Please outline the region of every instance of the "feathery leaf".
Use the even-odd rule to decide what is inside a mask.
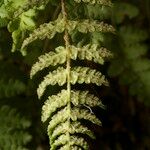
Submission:
[[[94,70],[96,69],[91,69],[88,67],[73,67],[71,71],[71,84],[79,83],[80,84],[84,83],[88,84],[92,83],[97,85],[99,86],[103,84],[107,86],[108,84],[107,80],[106,80],[104,75],[101,74],[101,72]],[[53,85],[57,84],[61,86],[65,84],[67,79],[67,70],[62,67],[60,67],[52,72],[51,72],[46,76],[45,76],[43,81],[40,84],[38,90],[37,88],[38,97],[40,98],[43,94],[46,89],[47,86],[49,85]]]
[[[80,3],[82,2],[92,4],[99,4],[100,5],[112,7],[112,5],[111,0],[74,0],[75,2]]]

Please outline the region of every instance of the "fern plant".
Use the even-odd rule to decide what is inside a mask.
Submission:
[[[51,51],[39,57],[39,59],[32,67],[30,76],[32,77],[36,74],[51,66],[55,66],[56,70],[50,70],[50,72],[45,76],[43,81],[39,85],[37,92],[39,99],[43,97],[48,86],[53,85],[51,86],[58,85],[64,88],[55,95],[50,95],[45,102],[42,108],[42,116],[41,118],[43,122],[49,121],[48,129],[47,129],[50,141],[51,149],[52,150],[58,149],[63,150],[70,150],[83,149],[88,150],[89,146],[83,135],[87,135],[91,138],[95,138],[93,132],[82,122],[85,120],[94,124],[101,126],[101,121],[96,117],[92,111],[92,107],[99,107],[104,108],[104,106],[97,96],[91,93],[87,90],[78,90],[72,85],[81,84],[95,84],[99,86],[103,85],[108,86],[108,82],[103,74],[99,71],[88,66],[78,65],[75,63],[77,59],[82,61],[103,64],[105,59],[112,54],[109,51],[101,45],[97,43],[91,43],[83,45],[73,42],[73,35],[78,32],[84,34],[101,32],[99,33],[114,33],[115,29],[110,25],[106,23],[91,19],[70,19],[68,9],[68,2],[64,0],[61,0],[60,4],[61,6],[60,13],[57,19],[48,23],[45,23],[31,33],[28,38],[23,41],[22,48],[23,49],[28,45],[34,41],[38,39],[42,40],[46,38],[53,39],[56,34],[59,33],[63,36],[64,41],[62,46],[56,47],[54,51]],[[111,7],[112,5],[111,0],[107,0],[85,1],[76,0],[70,2],[74,4],[81,3],[86,6],[87,5],[93,5],[98,4],[104,7]],[[31,6],[26,6],[27,10]]]
[[[147,53],[149,48],[147,43],[145,42],[148,38],[148,34],[147,34],[146,30],[140,28],[133,24],[132,25],[128,23],[128,25],[127,26],[125,20],[124,22],[125,16],[131,21],[136,18],[138,19],[139,13],[139,9],[135,6],[128,3],[124,3],[120,2],[115,4],[114,17],[114,21],[117,25],[118,29],[118,33],[119,39],[118,38],[119,47],[117,52],[117,48],[116,47],[114,53],[116,57],[115,58],[112,62],[110,66],[109,71],[110,76],[115,77],[113,76],[118,76],[119,80],[119,82],[123,85],[127,85],[129,88],[129,92],[131,96],[136,96],[139,100],[144,102],[144,104],[149,105],[150,96],[149,92],[150,84],[150,62],[149,57],[148,59],[146,55]],[[122,8],[124,8],[124,12],[117,10],[122,10]]]
[[[10,106],[4,105],[1,107],[0,108],[0,123],[1,121],[0,128],[0,149],[3,150],[27,150],[27,148],[25,146],[27,143],[31,141],[31,135],[27,132],[27,128],[29,128],[31,124],[31,122],[24,117],[21,116],[14,108],[10,108]]]

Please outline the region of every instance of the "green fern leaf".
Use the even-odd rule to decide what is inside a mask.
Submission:
[[[68,25],[65,27],[67,28],[69,33],[70,33],[74,30],[77,30],[82,33],[95,32],[109,32],[114,33],[115,31],[114,27],[108,24],[103,22],[99,22],[94,20],[84,19],[85,20],[77,21],[68,21]]]
[[[86,84],[93,83],[99,86],[103,84],[107,86],[108,84],[109,83],[105,80],[105,76],[101,74],[101,72],[94,70],[96,69],[91,69],[88,67],[75,67],[72,69],[71,76],[71,82],[72,84],[79,83],[79,84],[86,83]]]
[[[86,127],[80,124],[82,123],[78,122],[72,122],[70,130],[71,135],[72,134],[76,133],[85,134],[92,138],[93,139],[95,139],[95,137],[92,131],[90,130]],[[54,133],[54,132],[53,131],[53,133]]]
[[[71,53],[71,58],[76,61],[77,57],[82,60],[86,59],[92,61],[92,60],[96,63],[103,64],[104,62],[104,58],[112,57],[112,55],[107,49],[102,47],[100,48],[99,49],[97,44],[89,45],[91,44],[84,46],[81,48],[76,47],[72,45],[71,47],[70,45]],[[64,64],[62,63],[66,62],[67,57],[67,53],[65,48],[61,46],[60,46],[55,49],[55,52],[50,52],[40,56],[39,59],[39,61],[35,63],[32,67],[30,75],[31,79],[38,71],[42,70],[47,67],[51,65],[54,66],[58,64]]]
[[[65,145],[59,149],[62,150],[71,150],[69,149],[74,150],[81,150],[83,149],[79,147],[74,145],[75,146],[70,146],[69,144],[67,145],[68,144]]]
[[[56,95],[54,95],[50,97],[48,97],[48,99],[45,103],[42,108],[42,115],[41,119],[44,123],[50,116],[51,118],[52,113],[56,111],[57,109],[62,107],[66,105],[68,101],[67,96],[67,92],[66,90],[62,90],[61,93],[60,93]]]
[[[81,109],[74,107],[71,111],[71,120],[73,121],[77,121],[78,119],[82,119],[87,120],[95,124],[100,125],[101,125],[101,121],[98,119],[97,119],[95,115],[89,112],[89,110],[85,109]],[[59,125],[61,123],[65,122],[70,116],[69,112],[66,106],[65,108],[61,110],[51,118],[51,121],[49,123],[48,130],[49,136],[50,136],[58,124]]]
[[[55,95],[48,97],[48,99],[45,103],[42,108],[42,115],[41,119],[44,123],[57,109],[59,109],[64,106],[66,106],[68,102],[67,95],[68,94],[66,90],[62,90],[61,93],[56,94],[58,95]],[[71,101],[74,106],[77,106],[82,105],[88,108],[88,107],[91,108],[89,107],[94,107],[98,106],[104,108],[104,106],[100,100],[99,99],[99,98],[91,94],[90,95],[88,91],[73,91],[72,89],[71,94]]]
[[[112,55],[107,49],[102,47],[100,49],[97,44],[91,44],[93,45],[87,44],[89,45],[86,45],[80,48],[81,47],[70,46],[71,52],[71,57],[74,61],[75,59],[76,61],[77,57],[82,60],[88,59],[86,60],[94,61],[95,63],[104,64],[104,59],[110,57],[112,57]]]
[[[80,3],[82,2],[92,4],[97,4],[107,6],[112,7],[112,4],[110,0],[74,0],[75,2]]]
[[[56,48],[55,51],[57,52],[50,52],[40,56],[39,59],[39,61],[35,63],[32,67],[30,74],[31,79],[38,71],[42,70],[47,67],[51,65],[54,66],[58,64],[63,64],[66,60],[66,49],[65,51],[64,47],[60,46]]]
[[[82,119],[87,120],[97,125],[101,126],[102,124],[100,120],[91,112],[90,111],[92,110],[82,109],[77,108],[79,107],[74,107],[71,112],[71,118],[73,121],[77,121],[78,119]]]
[[[97,107],[105,108],[105,107],[100,100],[100,99],[92,94],[88,94],[90,93],[87,91],[73,91],[72,89],[71,94],[71,101],[74,106],[83,105],[93,107],[99,106]]]
[[[68,135],[62,135],[56,140],[55,141],[52,145],[51,150],[56,150],[58,146],[65,145],[67,145],[68,142],[68,146],[72,146],[73,147],[75,145],[81,147],[85,150],[86,150],[88,149],[88,145],[86,141],[82,138],[81,137],[71,136],[69,141]]]
[[[56,113],[52,118],[51,116],[51,121],[49,123],[48,128],[48,132],[49,138],[52,133],[54,129],[55,128],[57,128],[55,127],[61,123],[65,122],[70,116],[69,111],[68,112],[67,107],[65,107],[65,108],[61,110],[58,112],[57,111],[57,115]]]
[[[99,86],[103,84],[107,86],[108,84],[107,80],[106,80],[104,75],[101,74],[101,72],[94,70],[96,69],[91,69],[88,67],[73,67],[71,73],[71,81],[70,81],[72,84],[79,83],[79,84],[86,83],[86,84],[93,83]],[[52,72],[50,72],[46,77],[45,75],[44,79],[39,86],[38,90],[37,88],[38,97],[40,98],[43,94],[45,90],[48,85],[53,85],[57,84],[61,86],[65,84],[67,79],[67,70],[62,67],[60,67]]]
[[[38,95],[39,99],[43,94],[46,89],[47,86],[50,85],[54,85],[58,83],[58,85],[62,86],[63,85],[66,83],[67,72],[66,69],[62,68],[64,67],[59,67],[59,69],[58,67],[56,71],[55,69],[52,73],[50,72],[46,77],[45,75],[44,79],[39,86],[37,90]]]
[[[69,133],[73,135],[73,134],[78,133],[87,135],[92,138],[95,139],[95,137],[92,131],[90,130],[86,127],[80,124],[82,123],[78,122],[72,122],[69,130]],[[54,130],[51,136],[50,137],[51,143],[53,143],[57,137],[61,135],[61,134],[65,134],[68,130],[68,121],[67,121],[63,123],[62,123],[54,129]]]

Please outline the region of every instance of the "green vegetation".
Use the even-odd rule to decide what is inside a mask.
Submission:
[[[108,0],[63,0],[59,1],[51,0],[1,0],[0,5],[0,107],[0,149],[5,150],[34,150],[38,149],[45,150],[49,149],[54,150],[58,149],[65,150],[78,150],[82,149],[89,150],[105,150],[109,149],[116,150],[124,150],[128,149],[145,150],[150,148],[149,140],[150,130],[149,132],[150,80],[150,60],[149,56],[150,40],[150,13],[149,15],[150,4],[149,0],[118,0],[114,1]]]

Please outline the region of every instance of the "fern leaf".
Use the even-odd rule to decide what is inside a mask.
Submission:
[[[86,109],[80,109],[76,107],[75,106],[72,110],[71,118],[73,121],[77,121],[78,119],[82,119],[87,120],[97,125],[101,126],[101,124],[102,124],[100,120],[96,118],[96,116],[92,113],[90,113],[90,111]]]
[[[71,120],[73,121],[77,121],[78,119],[82,119],[87,120],[95,124],[100,125],[101,125],[101,121],[98,119],[97,119],[95,115],[89,112],[89,110],[85,109],[81,109],[74,107],[71,111]],[[65,122],[70,116],[69,112],[67,108],[68,107],[65,107],[52,117],[50,122],[49,123],[48,130],[49,136],[51,135],[54,129],[58,125],[61,123]]]
[[[90,95],[88,91],[73,91],[72,89],[71,94],[71,102],[72,102],[74,106],[83,105],[87,105],[91,107],[99,106],[100,107],[104,108],[104,106],[100,100],[99,99],[99,98],[91,94]]]
[[[90,130],[86,127],[80,124],[82,123],[78,122],[72,122],[69,130],[69,133],[73,135],[73,134],[78,133],[87,135],[92,138],[95,139],[95,137],[92,131]],[[57,126],[50,137],[51,143],[53,143],[53,142],[56,138],[62,134],[65,134],[68,130],[69,126],[68,128],[68,123],[67,121],[63,123],[62,123],[58,126]]]
[[[59,136],[57,140],[54,140],[56,141],[52,144],[51,149],[52,150],[56,150],[58,146],[64,145],[68,143],[69,142],[69,138],[67,134],[64,134],[60,136],[60,138]]]
[[[103,84],[106,85],[108,85],[108,83],[105,79],[104,75],[101,74],[101,72],[94,70],[96,69],[91,69],[88,67],[74,67],[71,72],[71,82],[72,84],[79,83],[79,84],[86,83],[86,84],[93,83],[99,86]]]
[[[89,149],[88,144],[82,137],[72,136],[71,135],[71,140],[70,145],[74,145],[73,146],[75,145],[79,147],[81,147],[86,150]]]
[[[47,67],[51,65],[54,66],[58,64],[63,64],[66,60],[66,49],[65,51],[64,47],[60,46],[56,48],[55,51],[57,52],[50,52],[43,55],[39,57],[39,61],[35,63],[32,67],[30,74],[31,79],[38,71],[42,70]]]
[[[101,74],[101,72],[94,70],[96,69],[91,69],[88,67],[73,67],[71,73],[71,81],[69,81],[73,84],[77,83],[81,84],[84,83],[88,84],[93,83],[99,86],[103,84],[107,86],[108,84],[107,80],[106,80],[104,75]],[[50,72],[46,77],[45,75],[44,79],[39,86],[38,90],[37,88],[38,97],[40,98],[43,94],[46,89],[47,86],[49,85],[53,85],[57,84],[61,86],[65,84],[66,83],[67,75],[67,70],[62,67],[60,67],[52,72]]]
[[[112,7],[112,4],[110,0],[74,0],[75,2],[80,3],[82,2],[92,4],[97,4],[107,6]]]
[[[64,134],[62,135],[56,140],[55,141],[52,145],[51,150],[56,150],[57,147],[63,145],[67,144],[68,142],[68,145],[73,146],[75,145],[81,147],[85,150],[89,149],[88,148],[88,145],[86,141],[82,138],[81,137],[71,136],[70,138],[70,142],[68,136],[69,135]]]
[[[61,93],[60,93],[56,95],[54,95],[48,98],[48,99],[45,103],[42,108],[42,115],[41,119],[44,123],[50,116],[51,118],[52,113],[56,111],[57,109],[62,107],[66,105],[68,101],[67,96],[67,92],[66,90],[62,90]]]
[[[56,95],[55,95],[48,97],[47,101],[44,104],[42,108],[42,115],[41,119],[44,123],[50,116],[51,118],[52,113],[53,113],[58,109],[59,109],[64,106],[67,105],[68,101],[67,96],[67,92],[66,90],[62,90],[61,92]],[[91,94],[90,95],[88,91],[73,91],[72,89],[71,94],[71,101],[74,106],[77,106],[82,105],[86,107],[93,107],[98,106],[104,108],[104,106],[100,100],[99,99],[99,98]]]
[[[86,59],[92,61],[92,59],[95,63],[104,64],[104,58],[112,57],[112,55],[107,49],[102,47],[100,49],[97,44],[91,44],[93,45],[87,44],[89,45],[86,45],[80,48],[81,47],[70,46],[71,52],[71,57],[74,61],[75,59],[76,61],[77,57],[82,60]]]
[[[76,133],[85,134],[92,138],[93,139],[95,139],[95,137],[92,131],[88,129],[88,128],[80,124],[82,123],[79,122],[72,122],[70,132],[72,134]]]
[[[51,135],[55,127],[59,124],[65,122],[70,115],[68,109],[67,111],[67,107],[65,107],[65,108],[61,110],[51,118],[51,122],[50,120],[48,127],[48,131],[49,137]]]
[[[62,150],[81,150],[83,149],[79,147],[74,145],[75,146],[69,146],[71,145],[67,144],[65,145],[59,149]]]
[[[54,130],[50,136],[50,142],[53,143],[57,137],[68,132],[69,126],[68,125],[68,121],[64,122],[58,125]]]
[[[104,58],[112,57],[112,55],[107,49],[102,47],[100,48],[99,49],[97,44],[89,45],[91,44],[84,46],[81,48],[76,47],[72,45],[70,46],[71,52],[71,58],[76,61],[77,57],[82,60],[86,59],[92,61],[92,60],[96,63],[103,64],[104,62]],[[37,72],[42,70],[47,67],[51,65],[54,66],[58,64],[63,64],[66,60],[66,49],[64,47],[60,46],[55,49],[55,52],[50,52],[40,56],[39,59],[39,61],[35,63],[32,67],[30,74],[31,79]]]
[[[63,85],[66,83],[67,73],[66,69],[62,68],[64,67],[59,67],[58,69],[53,71],[54,72],[50,72],[46,77],[45,75],[44,79],[39,86],[37,90],[38,95],[39,99],[43,94],[45,90],[48,85],[54,85],[58,83],[58,85],[62,86]]]
[[[82,33],[95,32],[107,32],[114,33],[115,31],[114,27],[113,26],[103,22],[99,22],[94,20],[84,19],[85,20],[77,21],[68,21],[68,25],[67,28],[70,34],[73,30],[77,30]]]
[[[59,18],[58,16],[58,19],[54,21],[40,25],[40,27],[34,30],[33,33],[30,34],[28,38],[26,38],[23,42],[21,50],[22,49],[23,49],[28,45],[34,41],[38,39],[41,39],[42,40],[46,38],[52,39],[55,35],[58,31],[58,33],[62,33],[63,32],[65,28],[64,21],[61,17],[61,14]]]

